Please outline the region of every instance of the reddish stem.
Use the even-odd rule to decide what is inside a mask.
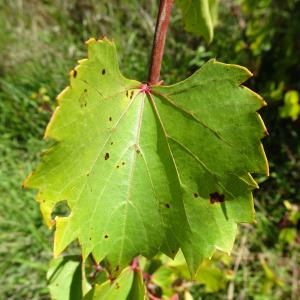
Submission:
[[[138,269],[139,263],[139,257],[135,257],[132,262],[131,265],[132,270],[135,271]]]
[[[153,85],[159,83],[161,66],[164,49],[165,41],[169,23],[171,11],[173,3],[173,0],[161,0],[157,20],[154,38],[152,51],[150,68],[148,80],[149,84]]]

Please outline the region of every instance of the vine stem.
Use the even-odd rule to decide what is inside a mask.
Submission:
[[[160,73],[166,37],[170,18],[171,11],[173,3],[173,0],[160,0],[160,4],[159,9],[156,25],[153,43],[152,49],[151,60],[148,79],[148,83],[151,85],[158,84],[160,79]]]
[[[160,79],[160,73],[165,43],[170,17],[171,12],[174,0],[160,0],[159,12],[158,13],[155,31],[153,42],[150,67],[149,69],[148,82],[149,85],[154,85],[159,83]],[[135,257],[131,263],[131,267],[134,271],[138,268],[139,261],[139,257]],[[148,88],[143,85],[142,88],[143,92],[147,92]]]

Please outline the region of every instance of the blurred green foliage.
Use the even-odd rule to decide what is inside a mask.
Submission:
[[[148,286],[155,295],[180,293],[184,299],[236,299],[275,300],[300,298],[298,267],[300,263],[299,251],[300,149],[299,95],[300,91],[300,0],[221,0],[218,20],[213,43],[209,45],[203,40],[184,31],[182,18],[178,8],[173,10],[162,70],[162,79],[167,83],[177,82],[191,74],[207,60],[214,57],[223,62],[240,64],[249,68],[255,75],[247,84],[265,98],[269,105],[261,111],[270,134],[264,141],[270,164],[270,178],[259,177],[261,188],[256,194],[257,225],[241,226],[235,249],[230,257],[219,253],[210,261],[204,262],[202,276],[195,282],[189,281],[181,265],[159,257],[149,263],[147,272],[154,275]],[[153,0],[51,0],[0,0],[0,197],[0,257],[1,284],[0,294],[3,299],[49,299],[46,280],[47,265],[51,257],[51,234],[43,224],[33,192],[20,189],[22,181],[38,157],[37,153],[45,148],[42,138],[44,129],[55,106],[55,97],[68,83],[68,73],[74,66],[76,61],[86,56],[84,41],[91,37],[106,35],[116,41],[122,70],[126,76],[144,81],[147,77],[147,69],[157,10],[157,1]]]

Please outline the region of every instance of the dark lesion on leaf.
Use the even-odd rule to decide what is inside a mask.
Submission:
[[[80,107],[82,108],[87,106],[87,100],[86,98],[88,90],[86,89],[85,88],[79,99]]]
[[[170,204],[168,203],[166,203],[165,206],[166,208],[170,208]]]
[[[194,192],[196,193],[193,193],[194,198],[198,198],[199,197],[198,193]]]
[[[72,73],[73,74],[73,78],[76,78],[77,76],[77,71],[74,69]]]
[[[126,97],[128,97],[128,90],[126,90]]]
[[[108,152],[107,152],[104,157],[105,160],[108,160],[110,156]]]
[[[108,239],[109,235],[108,237],[108,234],[105,234],[104,237],[104,239]]]
[[[131,100],[133,98],[134,92],[135,91],[131,91],[130,98]]]
[[[210,196],[210,203],[212,204],[219,203],[223,203],[225,200],[225,196],[222,194],[217,193],[219,192],[215,192],[213,193],[212,193],[208,196]]]
[[[135,150],[137,154],[140,154],[141,153],[141,149],[139,144],[135,144],[134,147]]]
[[[112,117],[109,117],[109,121],[111,122],[112,121]]]
[[[120,266],[118,264],[115,269],[116,272],[118,272],[120,268]]]
[[[102,69],[102,75],[105,75],[106,74],[106,70],[104,69]]]
[[[122,162],[123,167],[125,164],[125,162]]]

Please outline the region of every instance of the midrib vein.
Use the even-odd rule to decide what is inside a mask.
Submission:
[[[121,244],[119,253],[118,264],[120,264],[122,256],[123,256],[125,240],[126,229],[127,225],[128,211],[129,202],[131,191],[132,185],[132,181],[135,169],[137,154],[136,149],[134,149],[133,152],[133,160],[129,176],[129,180],[126,196],[125,211],[123,227],[123,230],[121,238]],[[138,118],[138,122],[136,132],[136,138],[135,145],[139,145],[140,136],[144,106],[145,96],[145,92],[142,96],[140,108]],[[140,93],[136,94],[140,96]]]

